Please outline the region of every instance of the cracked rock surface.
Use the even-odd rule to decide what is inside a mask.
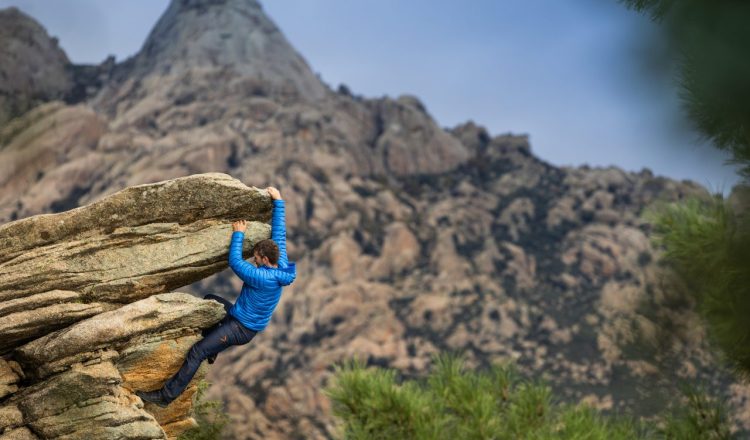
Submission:
[[[233,219],[249,219],[245,253],[257,241],[268,237],[271,201],[265,192],[247,186],[225,174],[198,175],[128,188],[86,206],[63,213],[26,218],[0,226],[0,438],[78,439],[83,438],[157,439],[172,438],[194,425],[190,412],[196,382],[206,375],[203,366],[185,393],[165,409],[143,403],[133,392],[157,388],[179,368],[189,347],[200,339],[200,331],[221,320],[225,314],[222,304],[171,290],[225,269]]]

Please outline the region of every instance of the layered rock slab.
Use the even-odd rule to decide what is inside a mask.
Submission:
[[[0,353],[76,321],[152,295],[173,290],[225,269],[232,220],[249,219],[245,252],[257,241],[270,236],[269,221],[272,203],[263,191],[249,187],[225,174],[210,173],[126,188],[89,205],[62,213],[35,216],[0,226],[0,322]]]
[[[186,293],[167,293],[154,296],[87,319],[18,348],[14,353],[28,376],[38,380],[35,384],[16,393],[8,401],[11,406],[4,410],[12,415],[12,407],[17,408],[23,416],[23,423],[44,438],[169,438],[194,425],[189,415],[195,383],[205,375],[205,370],[200,370],[188,390],[164,410],[147,407],[133,394],[136,390],[157,388],[179,368],[189,347],[199,340],[200,330],[219,321],[225,314],[223,306],[215,301],[200,300]],[[166,432],[161,423],[174,426],[172,432]]]
[[[223,306],[216,301],[201,301],[186,293],[168,293],[154,296],[93,317],[79,322],[65,329],[51,333],[16,349],[14,353],[16,358],[25,367],[25,373],[41,378],[65,369],[70,365],[86,362],[103,357],[118,356],[118,352],[125,347],[138,346],[142,342],[153,342],[153,338],[162,335],[168,335],[167,339],[172,339],[211,325],[219,321],[224,315]]]
[[[42,438],[49,439],[100,438],[144,439],[173,438],[196,424],[190,414],[197,381],[204,377],[206,368],[201,368],[185,392],[166,409],[145,404],[133,394],[137,391],[159,388],[181,365],[189,348],[200,339],[200,331],[216,323],[226,314],[223,306],[215,301],[202,300],[186,293],[164,293],[226,268],[232,220],[249,219],[244,251],[247,255],[254,243],[270,236],[271,199],[261,190],[248,187],[227,175],[214,173],[131,187],[71,211],[23,219],[0,226],[0,360],[0,438]]]
[[[13,361],[7,361],[1,358],[0,359],[0,399],[8,395],[17,391],[18,387],[17,383],[24,377],[23,373],[18,363]]]

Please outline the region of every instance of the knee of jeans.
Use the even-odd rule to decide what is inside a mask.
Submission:
[[[191,348],[188,353],[188,358],[199,360],[207,359],[208,355],[209,354],[198,345],[200,344],[196,344],[191,347]]]

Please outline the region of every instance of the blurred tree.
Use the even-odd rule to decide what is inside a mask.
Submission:
[[[743,181],[734,187],[728,200],[717,194],[709,201],[687,200],[679,204],[657,205],[646,211],[646,215],[654,224],[656,242],[665,248],[665,260],[683,280],[706,322],[711,339],[738,374],[745,379],[750,378],[750,291],[750,184],[750,44],[750,2],[739,0],[619,0],[631,8],[648,14],[663,27],[678,68],[678,79],[683,103],[690,119],[699,131],[717,147],[730,153],[732,163],[738,164]]]
[[[379,439],[437,440],[442,439],[575,439],[583,440],[652,439],[732,439],[725,408],[702,392],[686,389],[684,402],[677,402],[669,414],[654,422],[642,423],[630,418],[616,418],[603,416],[589,406],[560,404],[553,401],[550,389],[544,384],[523,380],[512,365],[497,365],[485,373],[465,370],[462,358],[448,355],[435,357],[433,370],[424,381],[406,381],[398,383],[395,371],[378,368],[368,368],[361,362],[353,361],[336,368],[335,379],[326,391],[333,404],[333,412],[343,423],[343,438],[360,440]]]
[[[679,66],[679,78],[682,98],[689,116],[699,130],[719,148],[732,153],[732,161],[741,165],[741,174],[746,178],[750,177],[750,56],[750,2],[739,0],[620,0],[629,7],[648,14],[656,21],[662,24]]]

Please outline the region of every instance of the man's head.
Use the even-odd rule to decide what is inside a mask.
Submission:
[[[257,242],[253,249],[253,255],[255,259],[255,263],[258,265],[265,265],[274,266],[278,265],[279,251],[278,245],[270,238]]]

